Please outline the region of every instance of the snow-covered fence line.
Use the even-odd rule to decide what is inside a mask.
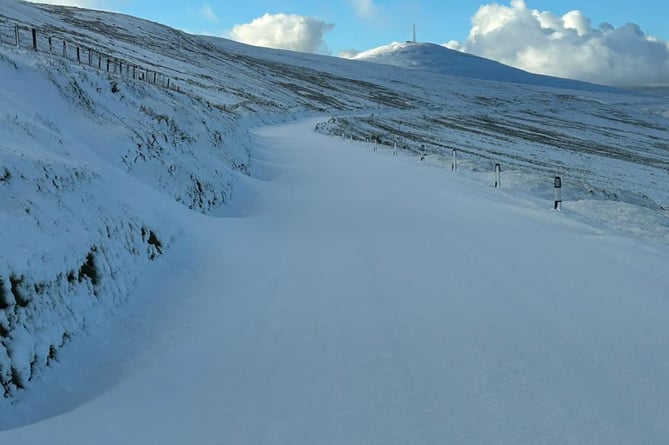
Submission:
[[[332,136],[340,134],[344,137],[349,132],[351,140],[372,141],[374,151],[385,146],[395,157],[402,151],[418,155],[422,163],[426,161],[445,166],[455,173],[464,168],[475,175],[488,177],[490,170],[493,175],[491,185],[495,188],[502,188],[502,163],[510,160],[506,157],[501,157],[496,153],[444,142],[428,141],[424,138],[416,138],[414,134],[398,131],[392,126],[359,127],[352,123],[345,117],[333,118],[316,124],[315,131]],[[546,163],[535,162],[531,164],[510,162],[505,164],[508,180],[505,189],[517,187],[523,191],[528,189],[553,203],[552,190],[552,182],[555,177],[566,177],[564,166],[560,164],[550,165]],[[571,185],[574,189],[580,186],[585,187],[578,181],[572,181]],[[560,197],[555,199],[561,206],[562,200],[560,187]],[[378,131],[383,128],[387,131]]]
[[[0,46],[10,46],[27,49],[37,52],[62,57],[70,61],[99,70],[105,71],[109,74],[135,80],[142,81],[178,92],[182,92],[180,86],[171,78],[164,73],[165,67],[156,66],[150,67],[112,55],[112,51],[96,48],[82,44],[71,38],[65,37],[56,37],[39,28],[28,25],[4,21],[0,21]]]

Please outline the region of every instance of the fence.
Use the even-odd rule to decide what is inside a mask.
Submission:
[[[78,64],[101,70],[113,75],[144,82],[181,93],[180,87],[170,78],[157,69],[145,66],[110,55],[106,52],[64,38],[52,36],[39,28],[0,20],[0,46],[12,46],[61,57]]]

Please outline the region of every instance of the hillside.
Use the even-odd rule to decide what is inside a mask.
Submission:
[[[361,151],[375,138],[383,152],[394,146],[441,172],[448,172],[453,149],[458,150],[459,174],[479,185],[489,184],[494,163],[503,165],[502,191],[532,204],[551,202],[553,176],[560,175],[564,181],[565,216],[595,226],[602,235],[628,236],[654,246],[669,244],[669,103],[665,97],[649,97],[576,82],[537,76],[431,45],[404,46],[356,61],[251,47],[223,39],[191,35],[157,24],[122,15],[78,9],[0,0],[0,101],[4,106],[0,122],[0,311],[0,383],[5,397],[0,400],[0,429],[38,420],[16,407],[35,396],[30,388],[48,379],[86,338],[96,335],[113,319],[143,298],[138,289],[147,289],[147,276],[160,283],[157,273],[182,260],[183,244],[202,221],[253,220],[257,185],[285,173],[274,168],[287,160],[270,156],[266,162],[253,128],[317,116],[319,133],[358,140]],[[235,254],[244,255],[244,247],[227,238]],[[230,228],[225,224],[205,233],[212,236]],[[70,408],[86,398],[78,394],[69,401]],[[32,29],[36,29],[36,52],[32,46]],[[225,251],[225,241],[211,244]],[[225,275],[224,267],[209,272]]]
[[[426,71],[437,74],[463,77],[500,82],[505,82],[556,88],[591,91],[614,92],[613,88],[567,79],[535,74],[511,67],[495,61],[447,48],[443,46],[430,43],[414,42],[394,43],[358,53],[353,59],[358,60]]]

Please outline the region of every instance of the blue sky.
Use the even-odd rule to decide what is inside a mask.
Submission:
[[[453,40],[464,41],[472,28],[470,20],[481,5],[493,2],[434,0],[377,0],[373,1],[337,0],[322,2],[310,0],[244,0],[237,2],[214,0],[198,2],[178,0],[155,1],[135,0],[101,0],[94,3],[96,7],[109,8],[136,16],[153,20],[195,33],[204,33],[226,36],[235,25],[247,23],[267,13],[273,14],[284,13],[317,18],[328,24],[334,24],[333,28],[324,34],[325,43],[333,55],[344,49],[366,50],[392,42],[409,39],[413,22],[417,27],[418,40],[441,44]],[[556,15],[561,16],[571,10],[577,9],[590,19],[594,28],[605,21],[617,28],[629,22],[638,24],[645,33],[669,41],[669,4],[664,0],[617,1],[527,0],[526,4],[528,8],[551,12]],[[363,14],[365,5],[371,6],[369,15]],[[508,1],[497,2],[509,5]],[[206,14],[207,9],[214,15]]]
[[[351,57],[362,51],[411,38],[412,26],[416,24],[418,41],[434,43],[494,60],[532,72],[619,86],[669,86],[669,6],[666,0],[639,0],[635,2],[616,0],[504,0],[499,2],[436,0],[332,0],[325,2],[310,0],[242,0],[235,2],[216,0],[171,0],[159,1],[137,0],[41,0],[48,2],[121,12],[165,24],[192,33],[225,37],[254,45]]]

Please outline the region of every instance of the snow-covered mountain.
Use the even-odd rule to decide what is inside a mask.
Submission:
[[[602,86],[579,81],[535,74],[488,59],[447,48],[443,46],[430,43],[416,42],[392,42],[394,43],[358,53],[353,59],[427,71],[440,74],[501,82],[507,82],[548,87],[593,91],[613,91],[613,89]]]
[[[434,45],[402,44],[361,56],[361,61],[251,47],[222,39],[192,35],[129,16],[79,9],[0,0],[0,205],[0,379],[7,406],[58,360],[59,352],[73,339],[84,337],[125,305],[137,283],[163,259],[184,233],[186,222],[205,214],[214,217],[248,212],[247,191],[239,185],[267,173],[248,130],[262,124],[284,122],[307,116],[323,116],[319,131],[364,141],[374,138],[385,148],[396,144],[407,153],[421,153],[432,166],[447,166],[453,149],[458,149],[461,171],[486,182],[493,165],[501,162],[506,187],[518,194],[550,200],[552,189],[546,185],[559,173],[574,216],[600,223],[612,231],[631,233],[659,243],[669,242],[669,105],[666,98],[651,98],[578,82],[537,76]],[[32,29],[36,30],[37,51],[33,50]]]

